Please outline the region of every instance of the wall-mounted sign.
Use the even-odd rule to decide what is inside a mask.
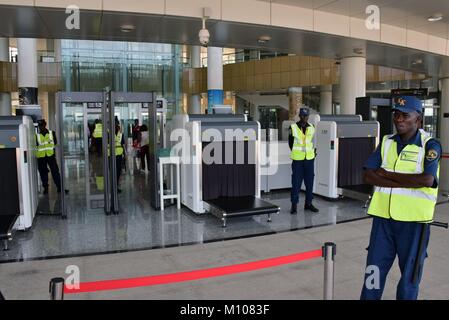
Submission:
[[[102,103],[87,103],[88,110],[89,109],[95,109],[100,108],[101,110],[102,106]]]
[[[420,88],[416,89],[392,89],[391,91],[391,95],[396,96],[404,95],[405,96],[427,96],[428,94],[428,88]]]

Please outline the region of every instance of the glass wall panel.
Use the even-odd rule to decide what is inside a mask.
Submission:
[[[181,59],[182,46],[167,44],[82,40],[61,40],[63,67],[63,91],[101,91],[107,89],[116,91],[147,92],[151,91],[167,99],[168,103],[169,117],[174,112],[179,112],[183,109],[182,88],[182,69],[187,66]]]

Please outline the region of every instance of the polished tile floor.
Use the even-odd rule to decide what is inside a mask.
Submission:
[[[198,215],[185,208],[177,211],[176,206],[168,206],[164,212],[152,210],[149,200],[148,174],[130,170],[124,173],[121,185],[122,192],[119,197],[121,211],[119,215],[106,216],[102,208],[87,208],[84,168],[73,161],[67,168],[69,193],[67,197],[68,216],[66,220],[55,214],[60,210],[58,197],[52,189],[49,196],[40,195],[39,211],[30,230],[16,233],[14,239],[10,243],[10,251],[0,252],[0,262],[6,262],[103,253],[178,246],[271,234],[351,221],[367,217],[362,202],[349,199],[341,199],[337,201],[328,201],[319,197],[315,197],[314,204],[321,210],[317,214],[302,211],[303,193],[300,197],[299,211],[297,215],[290,215],[289,190],[276,191],[269,194],[264,194],[263,198],[281,207],[281,213],[272,216],[272,222],[267,222],[267,215],[236,218],[229,219],[226,228],[222,228],[221,221],[210,214]]]

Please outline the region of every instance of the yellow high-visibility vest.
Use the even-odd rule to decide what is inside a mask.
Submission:
[[[291,153],[291,160],[313,160],[315,157],[315,152],[314,147],[313,140],[315,129],[313,125],[309,125],[306,130],[305,135],[296,123],[291,125],[292,134],[294,139],[293,147]]]
[[[95,138],[102,138],[102,131],[103,133],[102,125],[101,123],[97,123],[96,125],[95,123],[95,128],[93,134],[91,135]]]
[[[102,176],[97,176],[95,177],[96,181],[96,185],[97,189],[102,191],[103,189],[104,191],[104,177]]]
[[[419,222],[428,223],[433,221],[433,216],[438,194],[438,188],[423,187],[421,188],[389,188],[376,186],[375,191],[368,210],[368,214],[385,218],[409,222]],[[382,163],[381,167],[390,172],[395,172],[407,174],[419,174],[424,172],[424,163],[426,143],[431,139],[431,136],[423,130],[420,130],[422,147],[412,144],[407,145],[398,156],[397,149],[397,141],[390,139],[393,135],[384,135],[381,147]],[[437,178],[439,177],[440,164],[438,165]]]
[[[54,149],[55,147],[53,135],[52,131],[48,131],[48,132],[45,136],[41,133],[37,134],[37,146],[36,157],[39,158],[50,157],[54,155],[55,154]]]
[[[124,150],[121,144],[122,137],[122,133],[120,131],[119,133],[115,135],[115,155],[118,156],[123,155],[124,151]],[[108,155],[110,155],[110,151],[108,146]]]
[[[115,136],[115,154],[116,156],[123,155],[124,151],[122,146],[121,143],[122,137],[122,133],[120,132],[116,135]]]

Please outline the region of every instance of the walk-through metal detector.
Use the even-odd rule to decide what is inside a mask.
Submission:
[[[112,126],[115,124],[116,107],[122,104],[137,103],[142,105],[146,104],[148,109],[148,122],[150,146],[150,173],[149,177],[150,181],[150,201],[152,205],[157,198],[156,194],[158,189],[157,178],[157,162],[154,157],[154,152],[157,148],[157,127],[156,122],[157,116],[155,95],[151,93],[119,92],[110,92],[108,96],[109,99],[107,113],[108,111],[109,120]],[[105,206],[110,205],[110,212],[118,215],[119,209],[118,197],[117,178],[113,173],[117,170],[115,161],[111,161],[110,179],[112,186],[111,191],[111,203]],[[111,147],[111,158],[115,160],[115,148]],[[114,146],[115,140],[113,135],[111,145]],[[111,132],[114,132],[115,128],[111,127]]]
[[[66,157],[90,157],[87,153],[85,131],[87,120],[90,114],[97,115],[104,121],[104,115],[106,107],[106,92],[58,92],[56,95],[57,110],[56,115],[56,130],[58,141],[56,148],[57,148],[58,161],[60,165],[61,181],[61,187],[63,191],[67,188],[66,179]],[[67,217],[67,200],[64,191],[61,195],[61,209],[63,218]],[[99,200],[98,195],[90,195],[89,189],[88,192],[87,202]],[[106,126],[103,127],[103,145],[107,145],[107,135],[105,134]],[[108,188],[105,187],[104,199],[110,199],[106,195]],[[90,168],[86,168],[86,178]],[[107,186],[107,179],[105,179],[105,186]],[[82,127],[77,130],[78,125]],[[69,125],[73,130],[68,129]],[[86,182],[87,188],[89,184]]]
[[[115,153],[115,129],[116,115],[121,123],[126,139],[128,132],[126,123],[120,120],[120,106],[128,104],[141,104],[141,110],[148,109],[148,118],[144,120],[149,128],[150,148],[150,155],[159,148],[157,138],[161,136],[158,131],[154,93],[103,92],[60,92],[56,94],[58,107],[56,117],[58,142],[57,150],[61,171],[61,187],[63,191],[68,187],[65,180],[66,160],[85,158],[86,195],[87,209],[103,208],[107,215],[119,213],[119,201],[117,183]],[[94,156],[90,150],[89,137],[92,138],[89,126],[92,126],[92,120],[102,121],[101,151],[96,149]],[[158,198],[154,191],[158,190],[157,183],[157,162],[151,161],[152,157],[150,156],[150,173],[149,177],[151,185],[150,199],[152,204]],[[61,208],[63,217],[67,217],[67,195],[63,192],[61,196]],[[102,193],[91,191],[92,180],[101,181]]]

